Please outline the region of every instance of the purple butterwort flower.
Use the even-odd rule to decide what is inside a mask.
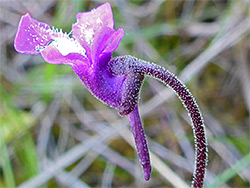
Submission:
[[[128,117],[133,135],[135,139],[136,146],[142,167],[143,167],[145,180],[149,180],[151,171],[150,160],[147,144],[138,109],[138,99],[140,90],[144,80],[144,76],[151,76],[158,79],[173,89],[188,111],[191,118],[195,137],[196,159],[196,165],[194,173],[193,187],[202,187],[203,185],[207,159],[207,147],[204,123],[196,101],[186,87],[172,73],[157,65],[136,58],[131,56],[123,56],[111,58],[111,54],[118,46],[120,41],[123,37],[123,29],[116,31],[113,28],[114,25],[112,12],[110,4],[106,3],[91,11],[77,14],[77,21],[72,27],[72,36],[57,29],[52,28],[48,25],[33,19],[27,14],[21,18],[15,40],[15,48],[18,52],[26,54],[41,54],[44,59],[49,63],[56,64],[69,64],[73,69],[91,93],[97,98],[106,104],[119,110],[119,113]]]

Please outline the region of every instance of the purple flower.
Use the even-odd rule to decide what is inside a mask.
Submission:
[[[145,180],[149,179],[151,170],[148,151],[145,138],[139,116],[138,109],[137,107],[132,109],[127,103],[126,99],[122,98],[127,91],[126,84],[129,80],[129,76],[123,75],[119,75],[119,76],[112,74],[108,65],[111,58],[111,53],[118,47],[119,43],[123,36],[123,29],[116,31],[113,28],[114,25],[112,12],[110,4],[106,3],[89,12],[76,14],[77,22],[72,27],[72,37],[58,29],[51,29],[50,26],[45,23],[39,22],[31,18],[29,14],[24,15],[20,21],[14,44],[16,50],[21,53],[34,55],[41,54],[44,59],[49,63],[56,64],[69,64],[73,69],[88,89],[93,95],[105,103],[122,111],[119,112],[123,115],[130,113],[129,117],[136,143],[138,151],[145,174]]]
[[[184,84],[171,73],[160,66],[144,61],[131,56],[122,56],[111,59],[111,53],[118,47],[119,43],[123,36],[123,29],[116,31],[112,28],[114,27],[112,12],[110,4],[106,3],[89,12],[77,14],[77,21],[72,27],[72,36],[57,29],[51,29],[49,25],[32,19],[29,14],[24,15],[20,21],[14,44],[16,50],[21,53],[34,55],[41,54],[44,59],[49,63],[56,64],[69,64],[85,85],[90,92],[97,98],[106,104],[119,110],[119,113],[128,117],[133,135],[135,139],[136,146],[142,167],[143,167],[145,180],[149,180],[151,171],[150,159],[146,140],[139,114],[138,107],[138,99],[140,90],[144,80],[144,76],[151,76],[160,80],[174,90],[176,94],[181,100],[189,113],[191,118],[195,137],[196,151],[196,165],[193,184],[194,187],[202,187],[205,173],[207,154],[206,140],[203,120],[197,104],[195,100]]]

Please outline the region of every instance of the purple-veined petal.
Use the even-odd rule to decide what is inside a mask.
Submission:
[[[98,63],[98,59],[101,54],[107,53],[111,53],[117,48],[119,44],[121,39],[122,39],[124,34],[122,29],[120,29],[117,31],[108,27],[103,27],[96,35],[96,36],[94,39],[93,44],[91,50],[91,58],[93,62],[91,63]]]
[[[124,33],[123,29],[119,29],[119,30],[112,34],[112,35],[106,44],[104,50],[103,49],[102,53],[107,53],[115,51],[117,47],[118,47],[120,42],[124,35]]]
[[[77,62],[82,61],[86,62],[87,61],[85,52],[87,51],[80,45],[80,43],[61,31],[55,30],[51,30],[49,24],[43,23],[31,18],[28,13],[22,17],[20,21],[15,41],[14,45],[17,51],[21,53],[32,54],[37,54],[41,53],[43,57],[48,63],[57,64],[62,64],[60,63],[69,64],[73,64]]]
[[[90,25],[94,28],[92,29],[98,29],[99,31],[99,27],[103,27],[104,26],[109,27],[113,29],[114,24],[113,19],[112,9],[109,3],[105,3],[94,9],[88,12],[78,13],[76,17],[77,19],[78,24],[89,25]]]
[[[22,16],[22,17],[19,24],[17,34],[15,39],[14,46],[17,51],[21,53],[30,54],[39,54],[41,49],[42,49],[52,40],[52,36],[51,35],[52,31],[50,28],[50,26],[45,23],[39,22],[35,20],[30,17],[29,13],[25,14],[27,15]]]
[[[113,24],[114,26],[113,20],[113,16],[111,7],[109,3],[106,3],[102,5],[91,11],[82,13],[78,13],[76,17],[77,18],[77,22],[76,23],[72,25],[72,30],[73,36],[83,47],[86,51],[86,54],[89,59],[91,58],[91,54],[93,43],[95,38],[97,38],[102,28],[107,27],[113,29]],[[99,41],[99,44],[102,44],[103,41]]]
[[[91,45],[89,44],[92,44],[94,36],[93,29],[93,28],[84,27],[77,23],[72,25],[72,34],[74,39],[77,40],[86,51],[86,57],[87,55],[88,59],[91,59]]]
[[[93,63],[98,63],[98,60],[100,55],[106,46],[107,43],[111,37],[115,32],[115,30],[108,27],[103,27],[97,34],[96,32],[96,37],[94,39],[93,44],[91,50],[91,58],[93,61]]]
[[[100,54],[107,53],[112,53],[118,46],[120,42],[124,35],[124,33],[122,29],[120,29],[117,31],[116,31],[113,29],[107,27],[103,27],[99,34],[98,35],[94,40],[92,48],[92,58],[95,56],[99,56]]]

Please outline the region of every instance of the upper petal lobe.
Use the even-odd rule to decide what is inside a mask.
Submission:
[[[113,16],[111,7],[109,3],[106,3],[88,12],[80,13],[78,13],[76,17],[77,19],[77,23],[73,24],[73,34],[80,43],[86,43],[83,45],[86,45],[91,46],[96,33],[100,31],[102,27],[108,27],[112,29],[113,29],[114,24],[113,20]],[[80,33],[78,32],[80,29]]]
[[[52,40],[52,38],[50,34],[51,32],[50,26],[45,23],[39,22],[36,20],[32,19],[28,13],[22,17],[20,21],[17,33],[14,44],[14,46],[17,51],[21,53],[32,54],[39,54],[41,49],[43,49],[48,43],[48,42]]]
[[[86,53],[87,57],[91,60],[92,64],[98,63],[99,56],[103,53],[112,53],[118,46],[120,41],[123,37],[123,30],[121,29],[116,32],[113,28],[114,24],[113,20],[113,16],[111,7],[109,3],[106,3],[89,12],[83,13],[78,13],[76,17],[77,17],[77,22],[74,24],[72,26],[73,37],[86,49]]]

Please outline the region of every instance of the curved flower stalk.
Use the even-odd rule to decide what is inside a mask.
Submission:
[[[130,75],[130,77],[134,77],[134,82],[129,81],[133,83],[139,83],[134,87],[139,88],[141,85],[140,81],[145,75],[153,77],[161,81],[173,90],[180,99],[188,112],[191,119],[193,128],[195,144],[195,149],[196,151],[195,156],[195,160],[196,164],[194,172],[194,178],[192,183],[193,187],[202,187],[203,185],[204,178],[207,161],[207,143],[205,133],[205,128],[201,113],[197,104],[193,96],[182,82],[172,73],[166,70],[162,67],[158,65],[141,60],[131,56],[119,56],[121,57],[116,57],[110,60],[109,65],[111,72],[116,75]],[[127,110],[129,119],[134,118],[134,113],[138,114],[137,103],[137,97],[135,98],[132,96],[138,96],[138,93],[128,93],[125,98],[127,99],[126,103],[131,105],[129,105],[131,109]],[[147,150],[144,145],[145,142],[140,141],[138,142],[144,143],[137,147],[139,155]],[[146,159],[146,163],[143,159],[140,163],[150,164]],[[142,135],[140,140],[144,140],[144,135]],[[139,115],[136,120],[139,122]],[[142,130],[139,131],[142,132]]]
[[[77,22],[72,25],[72,36],[57,29],[51,29],[49,25],[43,23],[31,18],[29,14],[24,15],[20,21],[14,44],[16,50],[21,53],[34,55],[41,54],[45,61],[52,64],[69,64],[82,81],[89,91],[97,98],[106,104],[119,110],[119,113],[128,117],[142,167],[143,167],[145,180],[149,180],[151,171],[150,159],[147,144],[138,109],[138,100],[141,87],[145,76],[151,76],[158,79],[173,89],[188,111],[191,118],[195,137],[196,160],[196,165],[194,173],[193,187],[202,187],[205,173],[207,158],[207,146],[203,120],[197,104],[188,89],[170,72],[159,66],[136,58],[131,56],[124,56],[111,58],[111,54],[118,46],[124,34],[122,29],[115,31],[113,28],[114,25],[112,12],[110,4],[106,3],[91,11],[77,14]]]

